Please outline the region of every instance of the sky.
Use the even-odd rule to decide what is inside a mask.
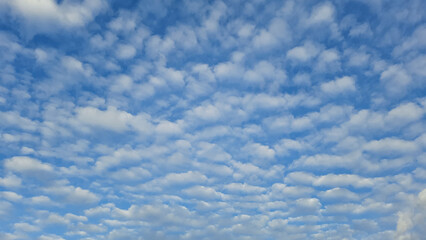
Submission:
[[[327,1],[259,0],[182,0],[130,1],[108,0],[0,0],[0,240],[91,240],[174,240],[231,239],[239,240],[314,239],[419,240],[426,235],[426,44],[426,0],[331,0]]]

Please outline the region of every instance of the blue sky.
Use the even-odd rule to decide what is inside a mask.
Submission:
[[[6,240],[113,239],[252,239],[261,240],[284,239],[421,239],[426,233],[421,223],[426,222],[426,37],[425,0],[263,1],[191,1],[14,0],[0,0],[0,238]]]

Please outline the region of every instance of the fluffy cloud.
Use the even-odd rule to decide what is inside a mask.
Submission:
[[[253,38],[253,46],[258,49],[270,49],[282,43],[289,43],[292,39],[292,35],[291,30],[285,20],[280,18],[275,18],[271,20],[269,26],[265,29],[261,29],[259,33]],[[252,28],[249,24],[247,27],[244,30]],[[244,34],[243,31],[239,34]]]
[[[58,4],[55,0],[40,0],[34,1],[22,0],[12,1],[13,2],[5,1],[1,1],[0,3],[10,7],[14,13],[25,20],[27,24],[32,24],[37,23],[41,24],[40,28],[48,28],[50,24],[54,26],[58,24],[65,27],[82,26],[93,19],[103,7],[104,3],[100,0],[90,1],[84,1],[81,3],[75,3],[72,1],[64,1]]]
[[[20,116],[19,113],[13,112],[0,112],[1,125],[6,127],[11,126],[15,126],[24,130],[30,131],[34,131],[37,127],[37,123],[25,117]]]
[[[352,77],[344,76],[346,77],[339,78],[333,81],[328,82],[321,84],[320,88],[324,93],[333,95],[337,94],[341,94],[347,92],[351,92],[356,91],[355,82],[355,81]]]
[[[287,58],[291,59],[292,60],[303,62],[309,61],[310,60],[318,54],[319,50],[317,46],[310,42],[308,42],[303,45],[304,46],[300,46],[293,48],[287,52]]]
[[[4,163],[4,167],[9,170],[15,172],[27,175],[42,174],[47,174],[51,173],[55,170],[54,169],[51,165],[29,157],[21,156],[17,156],[6,160]]]
[[[59,198],[63,201],[73,204],[77,205],[82,204],[92,204],[97,203],[100,199],[98,196],[88,190],[80,188],[81,187],[67,186],[51,186],[53,187],[48,187],[44,189],[45,192],[54,196],[60,197]]]
[[[0,0],[1,24],[0,41],[0,165],[0,219],[0,239],[237,239],[420,239],[424,234],[418,223],[423,222],[426,161],[425,84],[424,3],[418,0],[396,1],[292,1],[203,1],[185,0],[178,3],[167,0],[150,1],[56,0]]]
[[[163,177],[155,179],[149,182],[145,183],[138,187],[146,191],[159,191],[164,188],[167,188],[171,186],[182,185],[184,186],[198,183],[202,183],[207,181],[207,177],[204,175],[198,172],[188,171],[189,172],[179,173],[170,173]]]
[[[380,179],[365,178],[357,175],[351,174],[329,174],[320,176],[316,176],[305,172],[292,172],[285,177],[285,182],[296,184],[304,184],[318,186],[328,186],[335,187],[350,186],[358,188],[373,187],[375,183]]]
[[[315,6],[312,10],[311,14],[307,21],[308,21],[309,24],[316,24],[325,23],[333,21],[335,12],[335,9],[333,5],[329,2],[324,2],[326,3],[319,4]]]
[[[133,116],[126,112],[118,110],[114,107],[109,107],[107,110],[103,111],[96,108],[89,107],[82,108],[76,109],[77,115],[77,119],[83,123],[91,126],[100,127],[114,131],[123,131],[128,129],[128,123]]]
[[[262,187],[249,185],[245,183],[244,184],[240,183],[230,183],[223,187],[227,190],[227,191],[237,193],[254,194],[258,194],[266,191],[266,189]]]
[[[219,199],[223,198],[224,195],[222,193],[218,192],[214,189],[209,187],[201,186],[196,186],[183,190],[183,192],[191,197],[201,199],[208,200]]]
[[[410,204],[411,209],[406,209],[408,210],[398,212],[398,220],[396,230],[396,239],[420,239],[425,234],[425,230],[417,225],[417,223],[425,221],[426,217],[426,190],[422,190],[413,200]]]
[[[411,77],[401,65],[392,65],[382,72],[380,79],[381,83],[385,86],[387,93],[391,96],[400,97],[406,94],[406,92],[412,81]]]
[[[422,49],[426,46],[423,40],[422,42],[422,40],[426,35],[426,26],[424,25],[420,25],[422,26],[418,26],[410,37],[406,38],[400,46],[395,47],[393,53],[397,55],[399,55],[405,52],[406,51]]]
[[[196,226],[201,223],[196,221],[198,220],[192,217],[195,215],[186,208],[182,206],[170,206],[162,204],[160,205],[146,205],[140,206],[134,205],[130,206],[127,210],[118,208],[114,209],[112,214],[118,217],[125,219],[131,219],[149,222],[155,226],[160,226],[164,224],[177,225],[175,226],[184,225],[188,225],[195,224],[192,226]],[[185,219],[185,221],[182,220]]]
[[[246,152],[255,158],[266,159],[273,159],[275,156],[275,151],[267,146],[257,143],[252,143],[245,146],[244,146],[242,150]]]
[[[11,174],[1,178],[0,179],[0,185],[6,188],[20,187],[19,186],[21,185],[22,181],[20,178],[15,175]]]

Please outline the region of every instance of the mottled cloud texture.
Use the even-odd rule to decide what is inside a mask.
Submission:
[[[426,172],[426,2],[421,0],[285,1],[216,1],[20,0],[0,0],[0,240],[66,240],[223,239],[320,239],[421,240],[426,234]]]

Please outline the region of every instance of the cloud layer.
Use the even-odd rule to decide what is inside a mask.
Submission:
[[[426,36],[425,2],[420,0],[348,1],[178,1],[0,0],[0,54],[0,227],[0,239],[86,239],[375,239],[420,239],[426,234],[419,224],[426,221],[426,98],[425,94]]]

